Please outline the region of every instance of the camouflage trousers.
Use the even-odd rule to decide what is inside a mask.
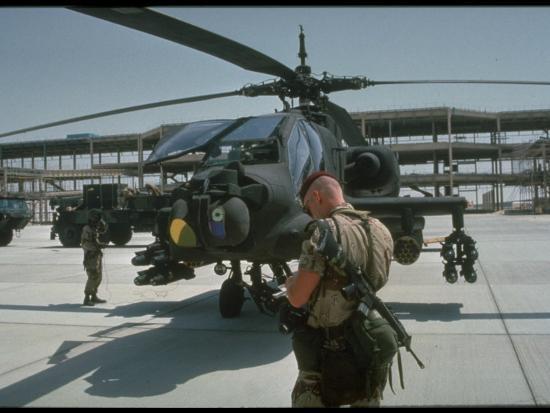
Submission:
[[[291,398],[292,400],[292,407],[325,407],[321,398],[321,373],[312,371],[299,371],[298,377],[292,392]],[[368,399],[364,399],[358,400],[351,405],[351,407],[380,407],[380,396],[379,396]]]
[[[84,267],[86,271],[87,277],[87,281],[84,290],[84,294],[96,294],[99,286],[102,280],[102,253],[85,252]]]

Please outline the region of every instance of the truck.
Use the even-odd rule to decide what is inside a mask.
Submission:
[[[0,247],[9,245],[13,238],[13,232],[22,230],[30,221],[32,217],[32,214],[24,198],[9,196],[0,196]]]
[[[150,192],[142,192],[133,190],[125,184],[89,184],[83,186],[82,196],[62,197],[55,197],[50,200],[50,207],[55,210],[53,214],[53,223],[50,234],[50,239],[54,240],[57,236],[64,247],[79,247],[82,229],[88,222],[88,215],[90,210],[97,209],[102,210],[102,217],[108,226],[108,230],[103,236],[103,242],[121,246],[126,244],[131,240],[133,232],[152,232],[156,221],[157,212],[162,208],[169,205],[169,195],[161,194],[155,187],[148,185]]]

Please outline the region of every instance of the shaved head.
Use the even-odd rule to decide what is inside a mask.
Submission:
[[[304,197],[304,203],[308,205],[308,211],[315,219],[326,217],[336,207],[345,203],[342,189],[338,181],[334,178],[330,176],[320,176],[312,182]]]
[[[311,184],[310,191],[316,190],[321,192],[325,197],[337,199],[343,202],[343,193],[339,182],[332,178],[328,176],[322,176],[317,179]]]

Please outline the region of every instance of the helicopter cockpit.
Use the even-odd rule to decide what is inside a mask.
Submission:
[[[165,136],[158,142],[145,163],[156,163],[180,156],[191,152],[204,151],[205,153],[200,169],[216,166],[224,167],[236,161],[244,165],[276,164],[286,160],[295,195],[297,194],[304,178],[313,172],[324,168],[326,155],[324,152],[321,134],[304,118],[286,113],[277,113],[268,115],[231,120],[225,119],[193,122],[185,125],[175,133]]]
[[[277,139],[280,135],[278,130],[284,119],[284,115],[275,114],[267,116],[240,118],[231,120],[225,119],[193,122],[185,125],[177,131],[162,138],[156,145],[153,151],[146,160],[147,164],[160,162],[181,156],[191,152],[204,151],[203,166],[225,165],[235,160],[247,164],[279,162],[280,158]]]
[[[236,128],[230,127],[224,132],[220,138],[216,139],[209,145],[203,162],[203,166],[226,165],[231,162],[238,161],[245,165],[251,165],[271,163],[276,163],[280,162],[279,144],[278,142],[279,132],[279,127],[283,121],[284,117],[280,115],[275,115],[271,116],[267,116],[248,118],[242,122],[238,122]]]

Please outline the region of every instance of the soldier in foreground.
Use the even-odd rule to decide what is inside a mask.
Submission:
[[[304,323],[296,327],[292,340],[299,371],[297,380],[292,393],[292,407],[322,407],[346,405],[359,406],[379,406],[393,357],[397,353],[398,345],[395,333],[374,308],[369,309],[359,328],[351,324],[360,301],[356,298],[348,299],[341,292],[342,288],[350,284],[350,277],[320,253],[319,244],[322,228],[331,233],[343,253],[345,259],[361,270],[360,274],[367,279],[374,290],[379,290],[387,281],[393,249],[393,242],[390,232],[379,220],[368,216],[368,212],[356,210],[344,200],[341,186],[335,177],[321,170],[311,175],[303,182],[300,194],[304,211],[316,219],[306,230],[310,236],[303,243],[297,274],[287,279],[286,286],[289,303],[296,308],[304,307]],[[375,352],[364,351],[364,337],[356,332],[365,326],[379,333]]]
[[[84,291],[85,296],[83,305],[88,306],[92,306],[98,303],[104,303],[107,301],[97,297],[97,291],[102,279],[102,262],[103,254],[102,249],[106,245],[99,240],[100,235],[106,232],[107,228],[106,224],[101,218],[101,212],[97,210],[90,210],[88,218],[88,224],[83,227],[81,238],[81,243],[84,253],[84,257],[83,264],[87,274],[87,280]]]

